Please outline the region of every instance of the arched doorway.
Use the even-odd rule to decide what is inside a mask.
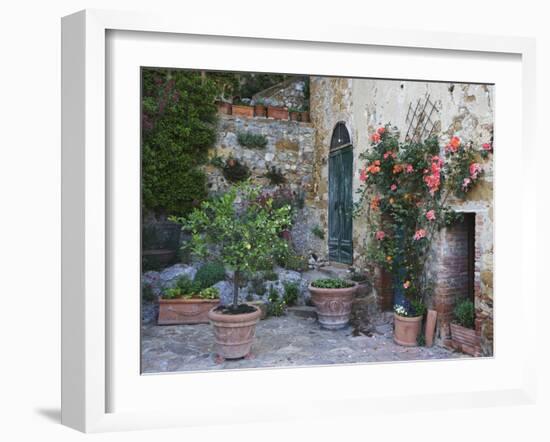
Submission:
[[[329,229],[328,241],[329,251],[329,260],[352,265],[353,257],[352,230],[353,204],[352,189],[353,165],[353,148],[347,128],[343,122],[338,122],[334,129],[331,141],[329,159],[329,211],[328,215]]]

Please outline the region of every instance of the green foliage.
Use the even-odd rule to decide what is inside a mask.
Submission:
[[[275,281],[279,279],[279,277],[277,273],[271,269],[270,270],[264,271],[263,276],[266,281]]]
[[[339,289],[353,287],[354,284],[348,281],[336,278],[328,278],[326,279],[319,279],[312,282],[312,286],[316,288],[333,289]]]
[[[286,282],[283,284],[284,288],[284,292],[283,301],[284,301],[286,305],[293,305],[297,302],[299,293],[299,287],[297,283],[291,282]]]
[[[218,289],[214,287],[209,287],[204,289],[199,292],[199,297],[202,299],[211,299],[209,300],[219,299],[220,293]]]
[[[262,277],[261,276],[259,277],[255,277],[251,279],[252,290],[253,290],[255,294],[259,296],[263,296],[266,292],[266,289],[264,281]]]
[[[155,296],[153,292],[153,290],[150,284],[146,283],[142,285],[141,290],[142,300],[149,303],[154,301],[155,300]]]
[[[325,237],[325,232],[318,224],[311,229],[311,231],[314,235],[320,239],[324,239]]]
[[[282,316],[285,312],[286,308],[286,304],[284,300],[280,299],[279,295],[275,288],[271,286],[268,298],[269,303],[267,313],[270,316]]]
[[[278,185],[283,184],[287,181],[281,169],[274,166],[268,166],[266,172],[263,176],[269,179],[271,185]]]
[[[142,197],[144,208],[158,214],[172,214],[183,215],[189,212],[195,203],[204,199],[207,195],[205,174],[199,169],[207,160],[207,150],[214,142],[216,137],[215,126],[217,111],[214,101],[216,90],[215,83],[201,78],[200,72],[181,70],[159,69],[142,69]]]
[[[203,264],[197,271],[194,278],[194,282],[202,289],[205,289],[225,279],[225,268],[223,264],[219,262],[216,261]]]
[[[222,172],[225,178],[230,182],[234,183],[238,183],[244,181],[248,179],[250,175],[250,169],[246,164],[242,163],[238,160],[233,158],[229,158],[223,167]]]
[[[475,318],[475,310],[474,303],[467,299],[465,299],[458,302],[455,307],[454,312],[455,319],[458,324],[462,326],[470,329],[474,328]]]
[[[234,308],[238,303],[238,281],[241,274],[249,274],[264,268],[277,256],[285,251],[288,247],[288,243],[280,237],[280,233],[290,222],[290,207],[286,206],[278,209],[272,208],[272,200],[268,200],[265,205],[258,202],[260,188],[247,184],[232,187],[228,192],[209,201],[205,201],[186,218],[177,218],[192,235],[191,246],[194,254],[204,258],[214,254],[213,247],[217,249],[215,253],[224,264],[235,271],[234,282]]]
[[[250,132],[239,132],[237,135],[237,139],[239,144],[244,147],[254,149],[264,149],[267,145],[268,141],[266,137],[261,134],[257,134]]]
[[[421,298],[416,298],[410,301],[411,305],[414,310],[415,314],[415,316],[424,316],[424,313],[425,315],[427,309],[423,302]]]
[[[278,257],[278,264],[288,270],[291,270],[299,272],[303,272],[308,270],[308,259],[304,256],[299,255],[293,250],[288,249],[288,252]]]

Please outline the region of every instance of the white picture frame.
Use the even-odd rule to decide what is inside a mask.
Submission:
[[[231,24],[210,23],[205,17],[198,17],[182,22],[180,18],[140,13],[87,10],[62,18],[62,357],[62,423],[85,432],[209,424],[214,420],[218,422],[237,422],[334,415],[333,401],[338,401],[338,415],[367,414],[375,411],[400,412],[413,406],[417,409],[468,407],[473,403],[487,406],[508,403],[533,403],[535,395],[535,322],[520,316],[524,347],[510,383],[494,384],[487,388],[438,393],[438,388],[427,388],[425,394],[405,389],[400,393],[369,395],[359,388],[354,395],[329,394],[324,400],[312,396],[305,404],[291,401],[284,409],[276,399],[273,405],[263,404],[260,408],[246,396],[233,400],[237,417],[224,415],[224,410],[207,412],[208,403],[201,404],[195,391],[186,400],[197,399],[197,407],[176,409],[160,398],[151,409],[113,410],[109,403],[113,355],[111,351],[108,328],[113,318],[107,293],[109,274],[108,244],[112,240],[109,219],[113,201],[110,195],[106,122],[110,118],[107,102],[108,87],[106,72],[108,51],[107,36],[109,32],[140,32],[166,36],[213,36],[285,44],[336,45],[340,48],[353,47],[398,48],[403,52],[421,50],[436,57],[440,54],[475,54],[482,59],[484,53],[519,57],[521,65],[521,120],[516,124],[522,128],[517,138],[522,161],[535,157],[534,129],[535,89],[535,45],[533,40],[524,38],[385,30],[339,26],[293,28],[282,24],[274,30],[253,24],[237,31]],[[523,311],[536,302],[534,269],[529,268],[525,256],[535,255],[534,233],[536,194],[518,185],[517,195],[521,200],[520,231],[521,241],[517,247],[520,258],[521,278],[518,285],[521,295],[515,303]],[[270,376],[273,382],[304,382],[304,369],[232,372],[206,379],[204,372],[193,378],[193,383],[210,382],[212,387],[230,378],[236,384],[252,379],[265,382]],[[316,372],[330,378],[338,369],[351,379],[360,376],[365,364],[352,367],[318,367]],[[437,361],[422,364],[423,370],[437,369]],[[158,375],[165,387],[177,379]],[[377,365],[377,373],[388,366]],[[528,168],[524,167],[521,172],[528,176]],[[497,353],[491,364],[501,356]]]

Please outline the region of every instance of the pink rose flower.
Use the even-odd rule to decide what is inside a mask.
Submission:
[[[397,186],[396,184],[392,184],[390,187],[390,188],[392,191],[396,191],[397,190]]]
[[[472,163],[469,168],[470,176],[472,180],[476,180],[482,171],[481,165],[477,163]]]
[[[410,281],[405,281],[403,285],[404,288],[407,289],[410,287],[411,283]]]
[[[381,138],[379,133],[375,132],[372,136],[371,138],[374,143],[378,143],[379,142]]]
[[[384,134],[385,132],[385,128],[383,127],[381,127],[377,129],[377,133],[380,135]]]
[[[416,231],[413,238],[415,239],[413,240],[419,240],[426,237],[427,232],[423,229],[420,229]]]
[[[406,167],[406,173],[413,173],[414,171],[414,169],[412,165],[411,164],[407,164]]]
[[[433,210],[429,210],[426,214],[426,218],[431,221],[435,220],[436,216],[435,215],[435,211]]]
[[[367,177],[367,175],[366,168],[362,168],[360,172],[360,176],[359,178],[362,182],[366,181]]]
[[[462,188],[465,192],[466,191],[471,182],[471,179],[469,178],[465,178],[463,181]]]
[[[483,150],[487,151],[491,151],[492,149],[492,147],[490,143],[484,143],[482,146]]]
[[[384,239],[386,235],[385,232],[380,230],[376,232],[375,236],[377,240],[382,240]]]

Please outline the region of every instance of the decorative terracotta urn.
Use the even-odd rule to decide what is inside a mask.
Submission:
[[[206,299],[159,299],[159,308],[158,325],[196,324],[209,322],[208,315],[209,310],[218,305],[220,300],[216,299],[212,300]]]
[[[355,282],[352,287],[345,288],[331,289],[313,287],[311,283],[308,288],[311,295],[311,300],[315,308],[319,322],[322,328],[333,330],[346,327],[349,323],[352,305],[354,298],[357,285]]]
[[[234,314],[225,314],[212,308],[208,313],[208,317],[214,329],[217,355],[225,359],[238,359],[249,355],[254,338],[256,326],[261,316],[261,310],[255,306],[255,311],[250,313]]]
[[[422,320],[422,316],[408,317],[401,316],[394,313],[394,341],[399,345],[412,347],[413,346],[417,346],[417,339],[421,328]]]

